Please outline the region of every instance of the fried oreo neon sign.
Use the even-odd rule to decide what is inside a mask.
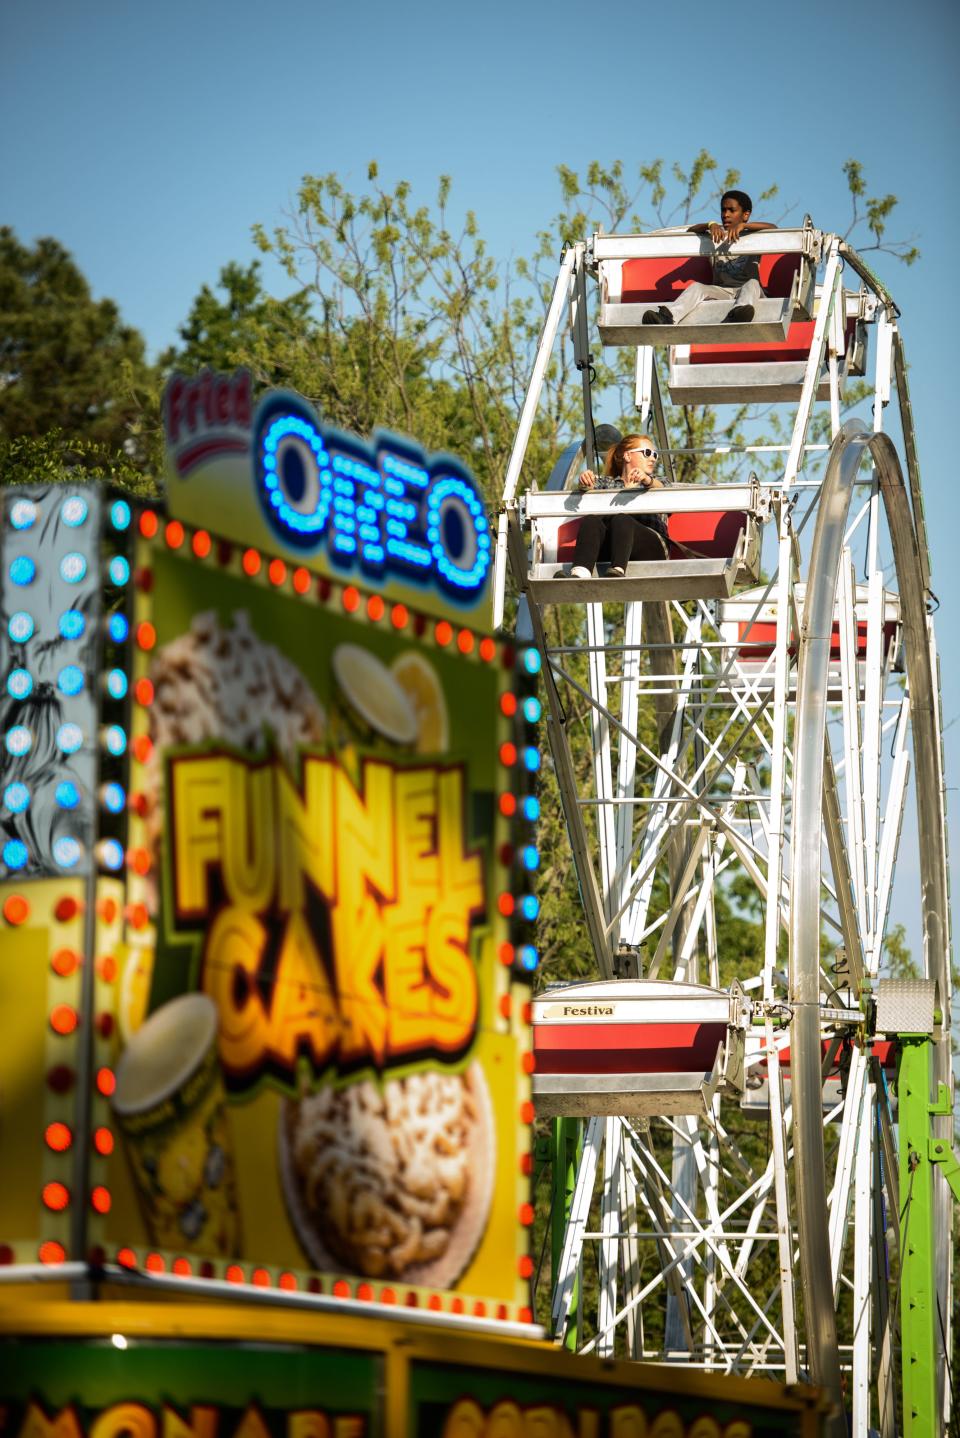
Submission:
[[[372,578],[393,576],[441,587],[449,596],[471,603],[486,583],[491,561],[491,541],[485,509],[469,472],[450,457],[428,459],[418,445],[380,434],[369,445],[354,436],[321,427],[308,405],[293,394],[275,393],[264,398],[255,417],[252,437],[254,481],[267,524],[286,545],[309,554],[324,547],[331,562],[343,570],[357,570]]]

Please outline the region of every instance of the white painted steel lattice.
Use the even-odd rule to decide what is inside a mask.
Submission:
[[[720,485],[677,485],[650,493],[580,493],[575,474],[594,461],[586,283],[596,275],[605,341],[637,346],[637,430],[652,422],[669,480],[677,467],[651,345],[675,342],[670,372],[682,397],[697,351],[719,338],[716,315],[704,329],[645,325],[642,303],[624,303],[629,263],[688,252],[692,237],[597,236],[566,251],[511,460],[498,523],[498,613],[502,616],[508,564],[526,606],[521,618],[542,652],[551,752],[577,874],[596,982],[542,991],[535,1002],[536,1094],[543,1114],[581,1117],[579,1165],[552,1291],[553,1332],[587,1351],[684,1362],[708,1370],[813,1379],[842,1402],[854,1434],[896,1432],[899,1205],[891,1043],[872,1029],[872,993],[882,969],[893,895],[920,915],[921,971],[939,986],[944,1035],[949,1035],[950,949],[938,679],[917,455],[896,306],[859,259],[840,239],[808,227],[749,236],[753,252],[795,256],[796,278],[778,309],[767,300],[763,333],[720,336],[767,343],[769,325],[805,324],[807,359],[766,379],[754,354],[748,367],[724,354],[723,377],[710,377],[711,403],[752,401],[768,382],[773,400],[796,399],[788,443],[731,459],[761,472]],[[680,542],[663,562],[630,564],[624,577],[567,578],[571,528],[582,513],[620,508],[669,514],[671,537],[700,529],[709,539]],[[545,367],[569,304],[576,360],[583,374],[586,441],[549,487],[523,467]],[[949,1292],[948,1197],[938,1182],[937,1287],[945,1325],[940,1391],[948,1410]],[[861,372],[871,347],[869,419],[841,421],[844,376]],[[644,1080],[617,1083],[618,1043],[643,1054]],[[656,1017],[661,985],[677,986],[669,1023]],[[739,993],[701,1064],[710,1022]],[[937,1044],[937,1078],[949,1081],[948,1040]],[[560,1032],[564,1005],[577,1021]]]

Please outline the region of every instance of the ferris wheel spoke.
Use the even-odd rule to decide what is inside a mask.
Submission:
[[[633,738],[638,726],[640,661],[643,607],[641,602],[626,605],[624,624],[625,649],[622,660],[621,719],[624,731],[619,748],[616,793],[620,800],[633,798],[636,793],[637,769],[637,747]],[[617,877],[611,890],[613,907],[619,911],[624,907],[627,861],[632,839],[632,815],[628,804],[620,804],[615,813],[615,848]]]
[[[598,801],[595,818],[598,830],[601,887],[605,898],[605,917],[609,926],[613,868],[615,861],[615,826],[614,811],[610,801],[614,794],[611,749],[611,713],[609,705],[602,604],[590,603],[586,609],[588,659],[591,736],[593,753],[594,785]]]
[[[866,894],[867,882],[864,853],[864,802],[861,768],[862,743],[860,714],[855,597],[856,589],[850,550],[846,547],[842,553],[838,589],[838,617],[840,648],[840,674],[842,694],[843,746],[843,772],[846,791],[849,847],[842,850],[856,900],[857,914],[858,951],[866,948],[869,923]],[[832,860],[838,852],[840,836],[836,827],[831,825],[828,831]],[[828,776],[826,789],[831,797],[837,794],[836,779]],[[835,865],[834,870],[837,886],[841,891],[846,876],[838,873]]]
[[[830,1256],[835,1296],[838,1290],[850,1215],[858,1141],[861,1134],[868,1059],[863,1050],[858,1047],[853,1050],[850,1069],[846,1082],[846,1092],[838,1153],[836,1161],[834,1185],[828,1197]]]
[[[708,1225],[702,1224],[681,1197],[677,1196],[677,1201],[693,1235],[685,1244],[676,1262],[680,1263],[704,1243],[710,1248],[723,1272],[730,1280],[747,1305],[768,1329],[775,1339],[779,1336],[759,1305],[744,1284],[737,1280],[734,1268],[724,1245],[713,1241],[714,1224]],[[642,1165],[654,1171],[664,1189],[669,1189],[670,1181],[649,1145],[645,1152],[645,1161]],[[721,1229],[731,1213],[729,1208],[720,1218]],[[671,1213],[671,1207],[663,1197],[664,1208]],[[727,1298],[731,1313],[735,1311]]]
[[[679,1303],[687,1350],[693,1352],[694,1344],[686,1305],[688,1300],[702,1317],[709,1335],[721,1351],[729,1348],[719,1327],[715,1324],[695,1287],[679,1283],[680,1271],[683,1265],[696,1258],[697,1250],[708,1235],[708,1230],[702,1229],[696,1237],[688,1238],[669,1226],[672,1221],[672,1210],[665,1196],[666,1176],[657,1164],[654,1169],[653,1177],[657,1203],[652,1202],[643,1185],[638,1186],[638,1194],[666,1256],[662,1271],[629,1298],[611,1319],[609,1327],[621,1321],[661,1285],[668,1286]],[[746,1329],[727,1297],[718,1291],[718,1296],[724,1304],[741,1336],[745,1335]],[[631,1152],[642,1173],[647,1173],[635,1146]],[[587,1353],[599,1344],[601,1334],[581,1350]],[[658,1213],[658,1209],[671,1216],[669,1223],[665,1223]],[[682,1239],[686,1239],[682,1247],[677,1248]]]
[[[668,947],[672,943],[680,914],[691,898],[691,887],[710,836],[710,830],[703,826],[689,848],[684,868],[674,890],[671,905],[661,932],[656,951],[647,968],[647,977],[652,979],[657,977]],[[702,908],[710,891],[706,885],[701,885],[699,894],[695,902],[694,915],[688,928],[688,934],[694,932],[699,925],[698,913],[702,913]]]
[[[869,581],[863,739],[863,761],[864,851],[866,868],[865,903],[868,923],[865,932],[868,948],[872,948],[877,925],[877,875],[878,833],[880,798],[880,746],[882,683],[884,671],[881,648],[883,636],[883,575],[876,569],[871,572]]]
[[[892,891],[893,876],[899,847],[906,804],[908,784],[912,767],[909,753],[906,746],[909,711],[909,699],[903,699],[895,735],[893,767],[882,829],[882,835],[878,865],[877,898],[877,924],[872,951],[868,958],[867,971],[872,978],[878,974],[883,952],[883,945]]]
[[[824,796],[823,815],[828,854],[834,881],[833,895],[839,915],[838,921],[846,952],[848,965],[855,991],[859,993],[866,964],[863,930],[863,909],[857,898],[857,881],[851,871],[851,856],[846,842],[833,757],[829,742],[824,743]]]

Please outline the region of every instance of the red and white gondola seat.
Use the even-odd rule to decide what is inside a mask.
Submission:
[[[814,335],[815,319],[799,319],[791,322],[786,337],[775,341],[744,343],[702,343],[674,344],[670,351],[668,387],[672,402],[679,404],[752,403],[797,402],[801,396]],[[846,298],[843,352],[838,365],[839,392],[842,396],[845,380],[866,374],[867,324],[861,313],[865,297],[850,293]],[[831,397],[827,361],[823,361],[814,395],[822,401]]]
[[[680,232],[638,236],[597,235],[593,241],[593,256],[600,283],[599,331],[604,345],[671,345],[682,339],[692,343],[729,343],[785,340],[791,321],[811,317],[814,296],[816,260],[819,256],[819,234],[809,226],[802,229],[765,231],[744,235],[732,248],[732,254],[758,255],[760,283],[766,296],[757,303],[752,321],[730,324],[725,322],[730,300],[704,300],[694,317],[677,326],[645,322],[644,316],[662,306],[672,311],[683,290],[696,281],[711,285],[713,242],[707,237]]]
[[[533,1000],[534,1100],[539,1115],[668,1115],[704,1113],[720,1086],[738,1094],[742,1088],[746,1005],[739,989],[728,992],[693,983],[624,979],[555,986]]]
[[[721,652],[722,664],[730,666],[730,683],[773,684],[773,657],[777,634],[777,598],[760,587],[743,591],[721,603],[719,610],[719,629],[724,644]],[[903,635],[899,596],[891,591],[884,591],[880,662],[898,672],[902,669]],[[869,640],[869,587],[859,584],[855,590],[856,655],[859,686],[864,684]],[[830,694],[837,695],[841,681],[841,634],[839,614],[835,614],[832,630],[828,683]],[[806,587],[801,582],[794,590],[798,611],[802,614]],[[796,634],[792,634],[788,652],[794,660],[797,653]]]
[[[749,1112],[769,1112],[769,1077],[767,1061],[762,1057],[765,1049],[765,1039],[762,1032],[754,1031],[746,1034],[745,1079],[739,1106]],[[822,1099],[824,1114],[836,1111],[840,1119],[845,1071],[842,1055],[837,1052],[824,1075]],[[888,1085],[892,1086],[896,1075],[897,1057],[897,1044],[890,1039],[877,1037],[870,1042],[870,1055],[877,1059],[888,1081]],[[785,1104],[790,1103],[792,1089],[790,1048],[781,1049],[779,1059]],[[829,1058],[831,1045],[830,1038],[823,1038],[821,1047],[824,1063]]]
[[[646,492],[529,491],[524,497],[524,512],[531,529],[530,587],[539,603],[576,602],[625,599],[691,599],[729,596],[737,585],[753,583],[759,575],[760,527],[767,516],[767,507],[757,484],[713,486],[683,485]],[[558,568],[571,566],[581,515],[589,513],[611,514],[623,508],[635,513],[656,512],[666,516],[669,539],[668,556],[662,561],[632,561],[623,578],[608,578],[606,563],[597,564],[597,576],[572,582],[556,578]]]

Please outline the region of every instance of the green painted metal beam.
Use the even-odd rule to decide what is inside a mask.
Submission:
[[[566,1225],[569,1218],[582,1139],[581,1123],[575,1117],[560,1117],[553,1120],[552,1139],[552,1165],[553,1199],[551,1211],[551,1252],[553,1281],[555,1285],[560,1261]],[[570,1310],[576,1314],[576,1321],[568,1323],[563,1346],[576,1352],[581,1317],[580,1308],[579,1278],[575,1281]]]
[[[937,1317],[934,1254],[934,1164],[931,1158],[931,1041],[928,1035],[901,1035],[901,1052],[897,1083],[899,1111],[899,1156],[901,1256],[900,1293],[901,1361],[903,1396],[903,1438],[937,1438],[939,1405],[936,1385]]]

